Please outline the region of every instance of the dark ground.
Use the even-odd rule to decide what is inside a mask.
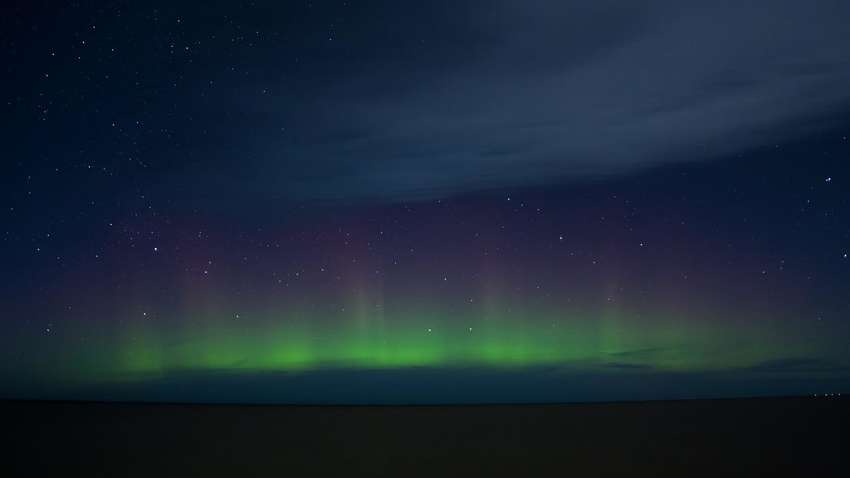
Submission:
[[[834,397],[649,402],[566,405],[361,407],[195,405],[0,401],[4,440],[4,476],[395,476],[621,476],[846,476],[850,444],[850,400]]]

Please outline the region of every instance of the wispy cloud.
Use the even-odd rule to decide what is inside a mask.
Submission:
[[[394,199],[434,195],[492,187],[531,185],[559,180],[625,173],[665,163],[704,160],[806,134],[817,119],[826,117],[850,99],[850,55],[845,47],[850,36],[850,3],[837,1],[703,2],[564,2],[536,1],[471,4],[459,14],[445,2],[430,3],[421,28],[403,35],[377,20],[362,25],[361,34],[348,37],[345,54],[332,54],[294,74],[304,89],[256,101],[235,90],[232,108],[240,109],[247,122],[233,127],[263,130],[270,124],[287,124],[287,134],[277,138],[242,135],[238,147],[256,160],[240,162],[240,170],[251,187],[234,191],[306,198],[365,197]],[[326,72],[335,67],[340,74],[329,79]],[[386,44],[388,38],[396,39],[395,49]]]

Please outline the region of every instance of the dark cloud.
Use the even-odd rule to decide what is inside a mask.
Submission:
[[[605,367],[614,370],[626,370],[645,371],[652,370],[655,368],[653,366],[644,364],[622,363],[616,362],[618,363],[609,363],[605,364]]]
[[[293,80],[304,88],[261,100],[247,99],[242,88],[256,89],[256,85],[239,85],[229,106],[244,112],[248,122],[236,128],[287,125],[286,136],[242,138],[239,148],[250,160],[239,165],[252,190],[299,198],[411,198],[493,187],[518,186],[628,172],[669,162],[702,160],[805,135],[812,120],[831,114],[850,98],[850,64],[845,46],[850,38],[850,5],[843,2],[647,2],[637,6],[620,2],[535,2],[468,3],[461,8],[441,2],[420,6],[405,17],[394,4],[359,12],[356,27],[339,36],[340,50],[324,50],[302,60],[305,64]]]
[[[820,358],[806,357],[796,357],[794,358],[787,358],[770,360],[756,365],[750,368],[751,372],[777,374],[781,373],[794,374],[807,374],[807,375],[820,373],[841,375],[845,376],[850,375],[850,367],[837,361]]]

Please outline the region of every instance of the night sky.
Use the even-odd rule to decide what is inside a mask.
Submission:
[[[577,401],[824,394],[850,390],[850,3],[844,1],[691,2],[687,1],[315,1],[289,2],[5,2],[0,17],[2,127],[0,397],[218,402],[333,403],[448,403]]]

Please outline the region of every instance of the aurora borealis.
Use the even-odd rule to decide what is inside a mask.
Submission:
[[[730,44],[704,40],[705,19],[731,15],[726,5],[689,8],[651,1],[645,7],[556,5],[541,1],[526,6],[433,3],[402,12],[393,2],[236,5],[214,3],[203,11],[184,5],[69,6],[47,15],[21,7],[9,22],[4,51],[10,84],[4,145],[15,160],[4,164],[0,397],[34,398],[327,403],[563,401],[818,393],[850,385],[850,165],[846,54],[833,43],[849,31],[825,3],[775,5],[776,25],[744,6],[725,27]],[[817,36],[798,17],[801,9],[820,21]],[[680,51],[676,41],[688,38],[694,50]]]
[[[566,373],[597,374],[606,377],[667,373],[678,375],[737,373],[773,377],[810,377],[817,383],[842,377],[846,358],[845,306],[834,294],[832,279],[815,279],[794,250],[812,232],[804,227],[785,237],[751,237],[762,225],[743,225],[736,231],[714,232],[725,221],[723,204],[695,215],[693,207],[712,195],[716,183],[708,175],[704,188],[669,184],[667,177],[628,179],[575,187],[569,192],[537,191],[491,192],[464,197],[400,204],[314,209],[307,215],[295,212],[275,230],[255,230],[256,219],[228,216],[226,221],[148,219],[145,228],[159,232],[149,236],[127,224],[112,224],[111,246],[96,252],[99,261],[80,261],[46,290],[46,303],[27,304],[33,317],[43,314],[52,318],[37,323],[43,330],[17,329],[21,339],[8,350],[30,377],[70,391],[155,384],[184,376],[259,377],[259,382],[319,372],[383,374],[403,370],[433,370],[460,375],[486,370],[511,376],[554,368]],[[727,199],[742,211],[761,210],[765,197],[741,195]],[[840,253],[834,271],[821,267],[820,274],[843,273]],[[688,194],[688,198],[669,206],[663,198]],[[821,202],[838,200],[827,184]],[[758,221],[783,220],[768,213]],[[286,401],[286,390],[273,395]]]

